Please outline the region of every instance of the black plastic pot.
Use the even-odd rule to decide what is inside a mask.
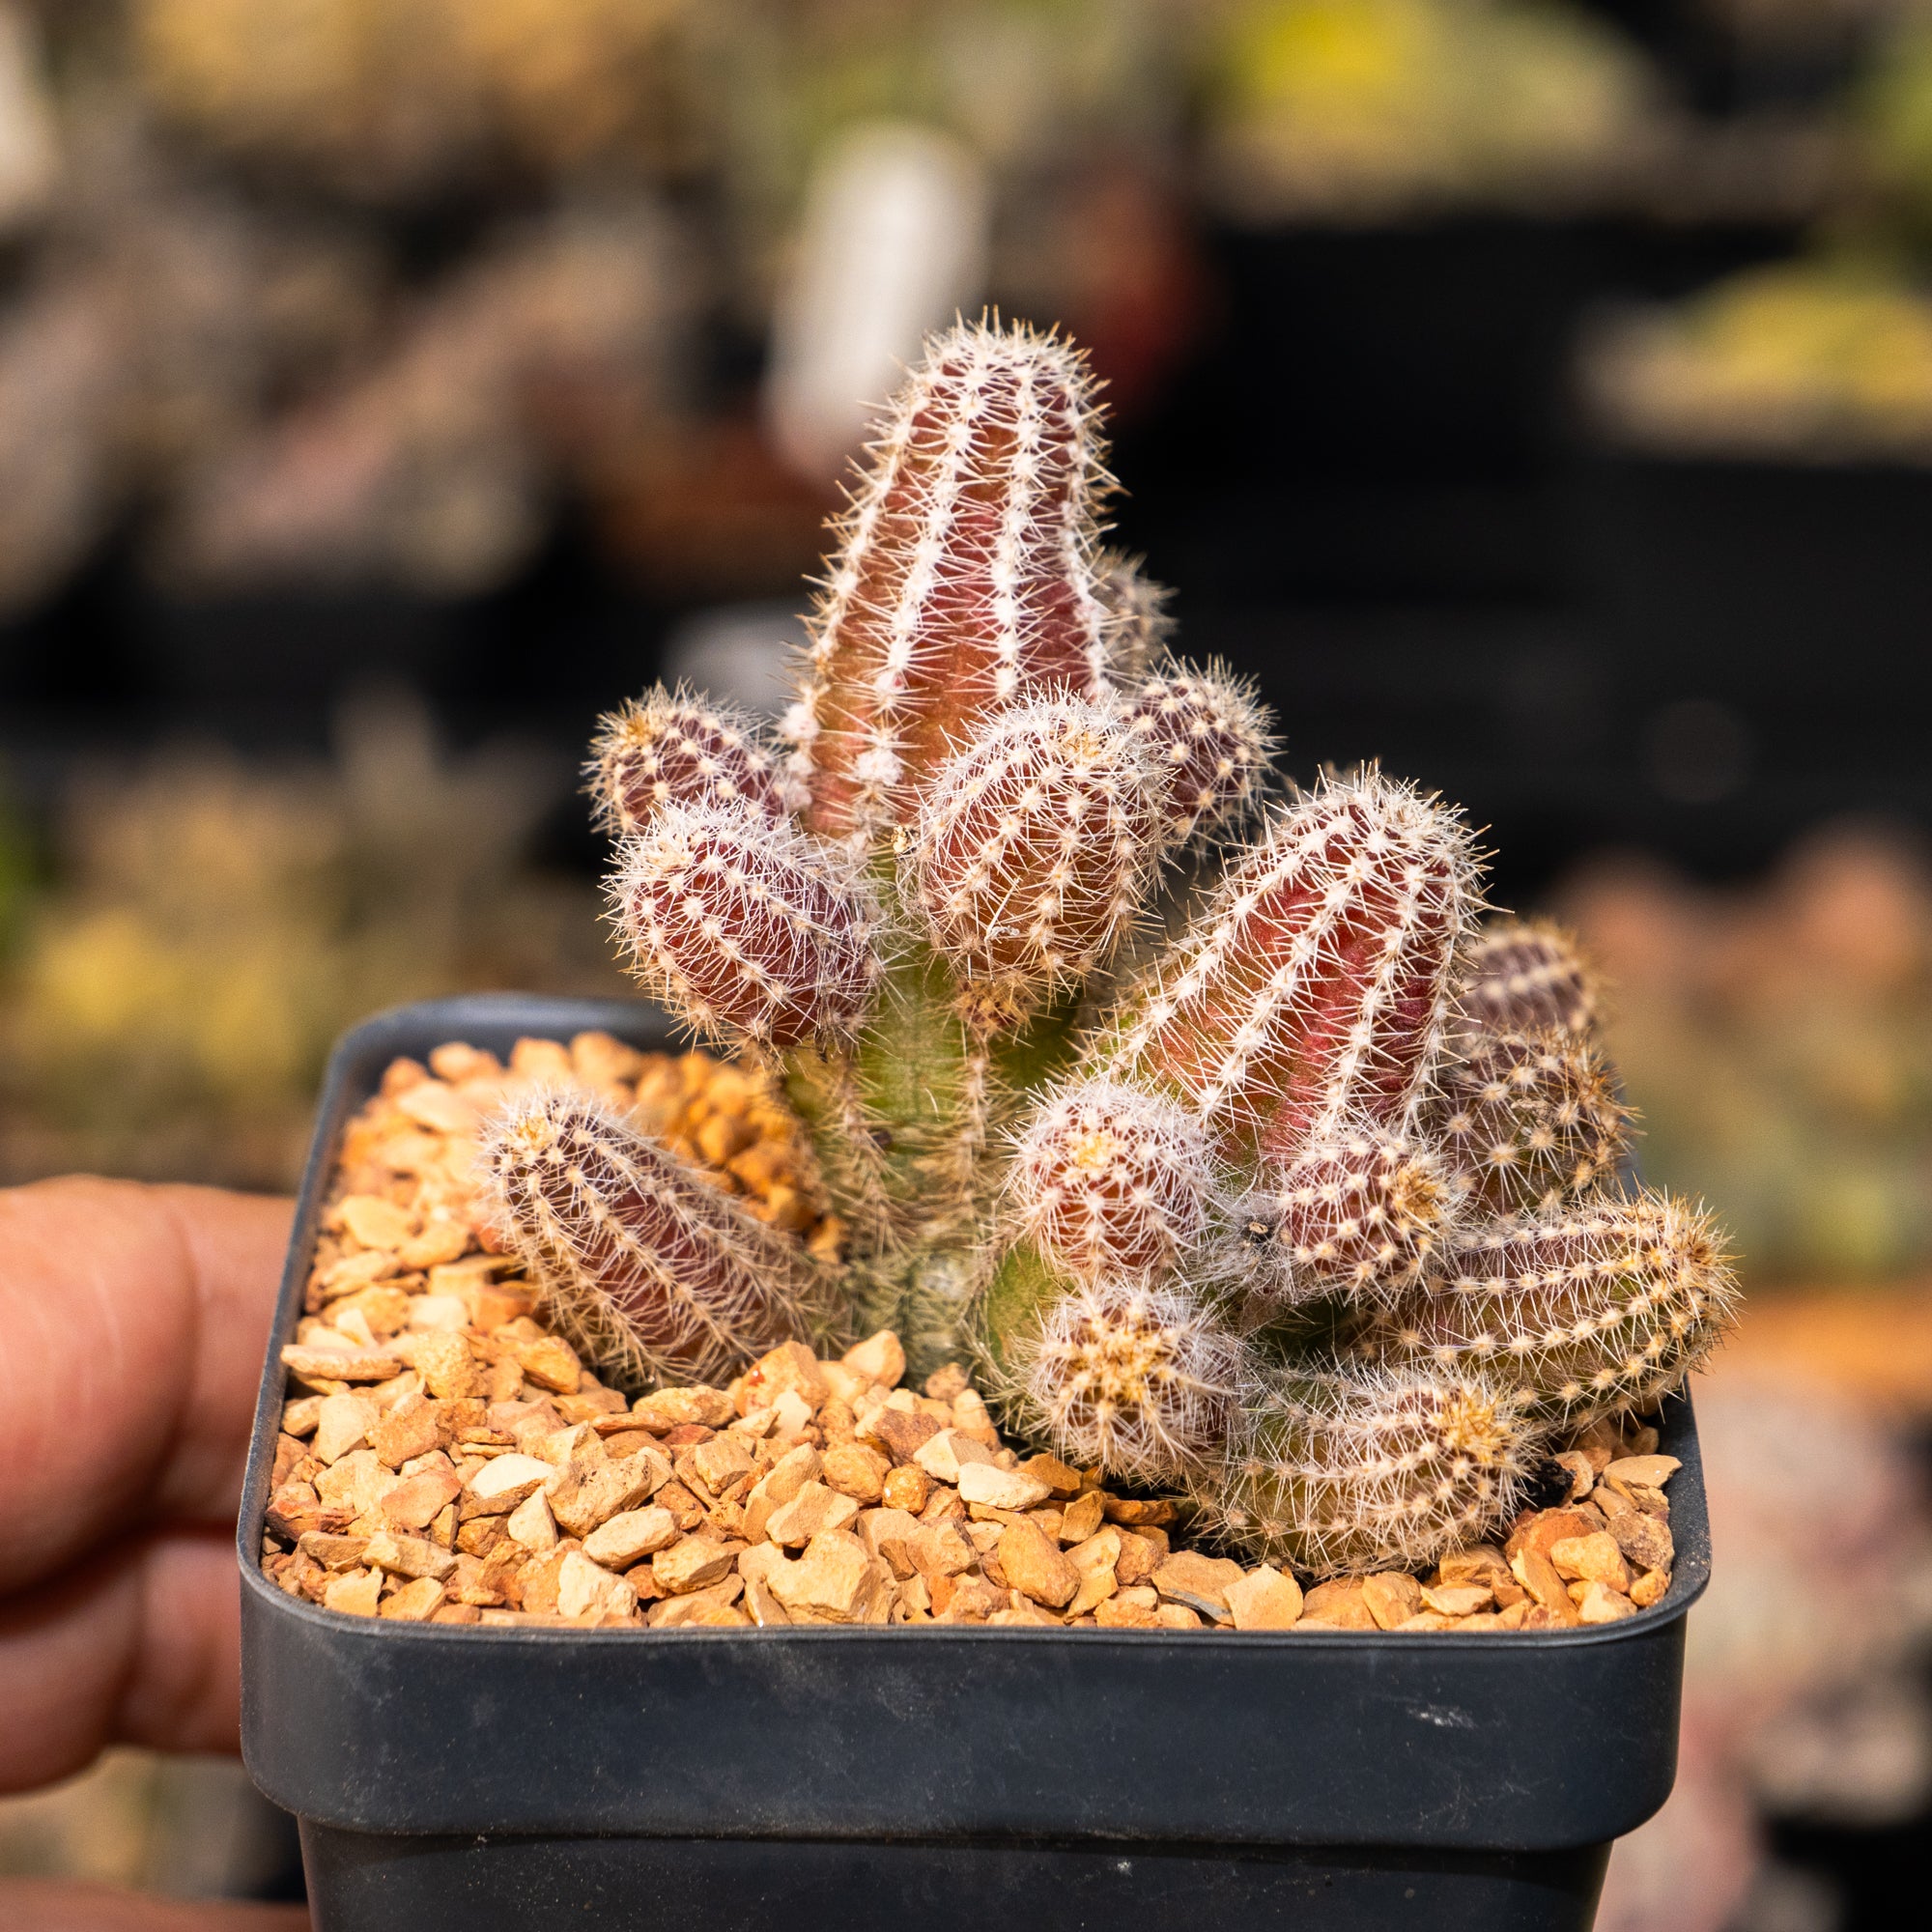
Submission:
[[[1527,1932],[1589,1926],[1610,1841],[1656,1811],[1673,1781],[1686,1610],[1705,1586],[1710,1548],[1690,1405],[1670,1404],[1663,1445],[1686,1465],[1672,1484],[1677,1577],[1664,1604],[1605,1629],[1519,1636],[842,1629],[593,1633],[399,1625],[337,1616],[288,1598],[260,1576],[257,1556],[283,1389],[277,1351],[294,1334],[320,1208],[341,1130],[392,1058],[458,1037],[502,1052],[522,1034],[559,1037],[595,1026],[654,1044],[664,1026],[648,1008],[510,995],[422,1004],[372,1020],[344,1038],[329,1068],[262,1389],[242,1520],[244,1757],[262,1789],[299,1818],[316,1932],[494,1932],[550,1922],[611,1932],[647,1926],[1015,1928],[1264,1926]]]

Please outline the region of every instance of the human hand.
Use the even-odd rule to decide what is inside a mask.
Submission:
[[[233,1536],[255,1398],[291,1213],[289,1203],[195,1188],[71,1179],[0,1191],[0,1792],[24,1790],[74,1774],[113,1742],[168,1750],[234,1752],[239,1747],[239,1594]],[[300,1908],[164,1902],[96,1887],[0,1880],[0,1922],[14,1932],[295,1932],[307,1921]]]

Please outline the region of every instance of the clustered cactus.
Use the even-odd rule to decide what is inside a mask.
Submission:
[[[1089,375],[1069,344],[1028,328],[961,325],[935,339],[884,423],[824,580],[797,701],[777,740],[701,697],[658,690],[605,724],[590,771],[606,825],[619,840],[610,908],[639,980],[699,1036],[760,1066],[803,1121],[847,1238],[835,1271],[749,1217],[588,1095],[549,1094],[494,1128],[487,1150],[499,1218],[573,1332],[604,1362],[639,1378],[714,1376],[786,1336],[897,1329],[916,1371],[974,1353],[1014,1430],[1116,1478],[1184,1492],[1232,1546],[1318,1574],[1423,1559],[1497,1524],[1552,1433],[1673,1388],[1722,1332],[1733,1287],[1716,1231],[1686,1205],[1617,1185],[1630,1122],[1595,1036],[1595,983],[1561,931],[1482,917],[1482,858],[1457,810],[1371,768],[1270,794],[1268,722],[1238,680],[1173,658],[1160,593],[1098,539],[1105,474]]]

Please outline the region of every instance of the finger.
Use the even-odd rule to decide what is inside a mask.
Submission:
[[[0,1880],[0,1923],[13,1932],[305,1932],[311,1922],[305,1906],[223,1901],[164,1899],[102,1885],[39,1880]]]
[[[30,1789],[84,1769],[107,1744],[122,1742],[168,1750],[235,1752],[239,1746],[240,1604],[234,1543],[222,1532],[178,1532],[128,1544],[30,1593],[0,1604],[0,1791]]]
[[[290,1212],[288,1203],[201,1189],[74,1179],[0,1191],[0,1594],[64,1568],[107,1535],[171,1520],[232,1522]]]

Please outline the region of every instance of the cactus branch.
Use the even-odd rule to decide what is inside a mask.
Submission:
[[[486,1131],[480,1160],[499,1232],[537,1276],[551,1316],[591,1359],[615,1369],[634,1384],[656,1376],[683,1381],[724,1380],[779,1340],[808,1337],[823,1320],[827,1284],[797,1243],[762,1224],[585,1091],[541,1091],[515,1104]]]

